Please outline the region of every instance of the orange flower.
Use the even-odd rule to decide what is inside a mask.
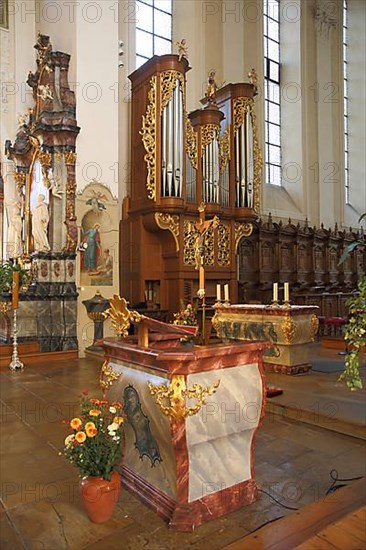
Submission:
[[[93,437],[97,434],[97,430],[94,423],[92,422],[88,422],[85,426],[85,430],[88,437]]]
[[[118,408],[123,408],[123,405],[119,402],[113,402],[111,406]]]
[[[113,423],[119,424],[123,423],[124,419],[123,421],[123,417],[119,416],[116,416],[115,418],[114,416]]]
[[[109,406],[109,401],[107,400],[100,400],[100,403],[98,403],[102,406]]]
[[[100,404],[100,400],[95,398],[91,398],[93,399],[90,399],[90,403],[95,404],[93,405],[98,405]]]
[[[79,443],[83,443],[86,439],[86,434],[82,431],[80,431],[75,434],[75,440]]]
[[[101,413],[102,412],[98,409],[93,409],[89,411],[89,415],[92,416],[99,416]]]
[[[73,418],[70,423],[70,427],[77,430],[81,427],[82,423],[81,419],[76,417],[77,418]]]

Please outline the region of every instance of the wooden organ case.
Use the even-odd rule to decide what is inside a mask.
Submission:
[[[194,229],[198,216],[198,209],[204,207],[206,220],[218,215],[219,225],[206,231],[203,238],[206,293],[207,300],[215,301],[216,283],[229,284],[231,301],[237,301],[237,250],[241,238],[252,234],[252,222],[258,217],[260,205],[261,155],[258,144],[254,110],[255,84],[230,84],[216,91],[214,98],[207,97],[201,101],[204,106],[188,115],[186,111],[186,74],[189,69],[187,60],[174,54],[154,57],[130,75],[132,87],[132,173],[129,194],[124,203],[121,225],[121,265],[120,269],[121,293],[135,306],[143,303],[149,306],[174,311],[178,310],[182,301],[192,301],[198,289],[198,274],[196,270],[195,249],[197,234]]]

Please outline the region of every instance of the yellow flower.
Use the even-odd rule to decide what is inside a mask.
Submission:
[[[97,435],[97,430],[95,424],[92,422],[88,422],[85,426],[86,435],[91,438],[91,437],[95,437],[96,433]]]
[[[113,423],[119,424],[123,423],[124,419],[123,421],[123,417],[119,416],[117,416],[113,419]]]
[[[92,416],[99,416],[101,413],[102,412],[98,409],[93,409],[89,411],[89,415]]]
[[[86,440],[86,436],[85,432],[81,431],[80,431],[75,434],[75,438],[78,443],[82,443]]]
[[[70,423],[70,427],[77,430],[81,427],[82,423],[81,419],[79,418],[73,418]]]

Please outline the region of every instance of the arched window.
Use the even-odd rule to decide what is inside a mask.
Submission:
[[[280,110],[280,31],[279,16],[280,0],[264,0],[264,79],[265,119],[265,179],[266,183],[281,186],[281,129],[280,125],[281,121]]]
[[[172,0],[138,0],[136,3],[136,28],[135,32],[136,54],[136,68],[138,68],[154,55],[161,55],[171,53],[172,49]]]
[[[344,125],[343,129],[344,133],[344,171],[345,193],[345,200],[348,205],[350,201],[349,178],[349,130],[348,107],[348,62],[347,60],[348,56],[347,52],[348,40],[348,33],[347,0],[343,0],[343,79],[344,113],[343,111],[344,119]]]

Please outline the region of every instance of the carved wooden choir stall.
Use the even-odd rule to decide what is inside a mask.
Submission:
[[[76,122],[75,97],[68,84],[68,74],[70,55],[53,50],[48,36],[39,34],[35,48],[37,52],[37,68],[35,73],[29,72],[27,83],[33,90],[34,107],[19,117],[19,125],[14,143],[6,142],[6,154],[15,164],[14,180],[16,185],[13,224],[9,227],[7,243],[7,258],[31,267],[32,281],[26,293],[20,293],[18,333],[21,341],[38,340],[41,351],[76,350],[78,346],[76,334],[76,306],[75,263],[77,240],[77,230],[75,212],[75,191],[76,138],[80,130]],[[1,334],[2,340],[6,340],[9,335]]]
[[[140,315],[134,311],[129,311],[125,300],[115,296],[108,312],[117,331],[125,339],[108,339],[104,340],[105,358],[101,373],[101,384],[111,400],[123,402],[126,416],[125,433],[126,439],[122,467],[122,483],[141,500],[169,522],[171,529],[188,532],[203,523],[253,502],[259,497],[254,475],[254,440],[264,415],[265,393],[262,363],[262,350],[268,345],[260,342],[234,343],[227,345],[184,347],[178,339],[191,335],[190,328],[169,325]],[[138,326],[137,337],[127,335],[130,321]]]

